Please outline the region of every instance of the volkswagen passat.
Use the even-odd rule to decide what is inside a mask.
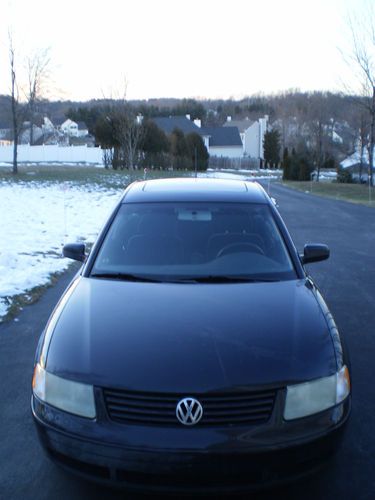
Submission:
[[[37,349],[33,380],[32,410],[42,444],[52,460],[86,477],[135,488],[161,490],[205,491],[243,489],[295,478],[313,469],[336,450],[350,411],[350,388],[348,359],[333,319],[316,286],[305,272],[304,264],[328,258],[329,250],[325,245],[307,245],[299,256],[272,201],[259,184],[239,181],[196,179],[173,179],[138,182],[128,187],[86,259],[84,244],[66,244],[63,255],[83,262],[82,268],[59,301],[43,333]]]

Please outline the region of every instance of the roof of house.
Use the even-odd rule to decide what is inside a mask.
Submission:
[[[340,166],[345,169],[348,168],[354,167],[360,164],[361,160],[361,156],[360,152],[356,151],[351,155],[346,158],[342,161],[340,162]],[[362,164],[367,168],[369,164],[369,157],[368,152],[369,151],[365,150],[362,156]]]
[[[171,116],[167,117],[161,117],[153,118],[154,123],[167,134],[171,133],[176,129],[180,129],[184,134],[192,132],[201,133],[201,129],[193,122],[184,116]]]
[[[62,127],[60,126],[68,120],[65,118],[57,118],[59,119],[54,119],[53,124],[57,127]]]
[[[248,119],[250,118],[247,118],[243,120],[234,120],[226,121],[223,126],[226,127],[236,127],[238,128],[240,133],[243,132],[249,128],[254,122],[255,121]]]
[[[78,121],[80,122],[77,122],[78,128],[80,130],[87,130],[88,128],[86,124],[82,121]]]
[[[236,126],[228,127],[206,127],[202,128],[202,133],[209,136],[209,143],[210,147],[213,146],[242,146],[242,143],[238,128]]]

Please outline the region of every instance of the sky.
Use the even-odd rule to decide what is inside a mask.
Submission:
[[[12,31],[21,81],[25,58],[36,51],[49,48],[51,59],[50,66],[53,84],[49,85],[49,98],[82,100],[123,95],[125,86],[127,99],[147,99],[160,97],[227,98],[241,98],[249,95],[275,93],[292,89],[341,91],[345,83],[350,82],[351,72],[340,51],[347,50],[349,36],[347,17],[364,9],[366,4],[375,5],[375,0],[87,0],[1,0],[2,8],[0,35],[0,94],[9,93],[10,74],[8,52],[8,30]]]

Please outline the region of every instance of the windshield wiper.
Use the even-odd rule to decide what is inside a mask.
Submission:
[[[200,283],[232,283],[245,282],[249,283],[274,282],[280,281],[278,279],[262,278],[263,277],[258,278],[254,278],[245,276],[237,276],[215,275],[208,275],[206,276],[189,277],[188,281]]]
[[[255,278],[243,276],[210,275],[186,277],[174,279],[159,279],[141,275],[133,275],[135,274],[116,272],[118,273],[94,273],[89,276],[96,278],[110,279],[134,282],[167,283],[240,283],[277,282],[277,279],[261,278]]]
[[[124,273],[118,272],[116,273],[94,273],[90,275],[92,277],[105,279],[106,278],[125,281],[138,282],[152,282],[157,283],[161,282],[161,280],[153,278],[146,276],[130,274],[131,273]]]

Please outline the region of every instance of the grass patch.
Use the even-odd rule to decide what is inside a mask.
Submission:
[[[11,167],[0,167],[0,182],[21,183],[45,183],[52,184],[67,183],[70,185],[88,185],[99,186],[107,188],[124,188],[132,182],[138,180],[143,180],[145,176],[143,169],[130,171],[128,170],[116,170],[97,167],[85,166],[67,166],[61,165],[39,166],[21,166],[17,175],[12,174]],[[148,169],[146,179],[174,177],[192,176],[194,172],[182,170],[168,171],[170,170]]]
[[[301,191],[338,200],[342,200],[354,203],[361,204],[372,207],[375,207],[375,188],[372,186],[369,197],[369,188],[367,185],[359,184],[346,184],[334,182],[315,182],[283,181],[282,184],[288,187]]]

